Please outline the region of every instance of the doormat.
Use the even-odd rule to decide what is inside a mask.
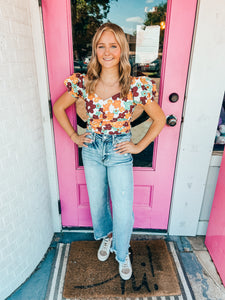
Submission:
[[[166,244],[164,240],[148,240],[146,241],[131,241],[131,256],[133,270],[133,274],[130,280],[126,281],[121,280],[118,271],[118,264],[115,260],[114,254],[111,254],[109,258],[106,262],[99,262],[97,258],[97,252],[100,242],[86,241],[73,242],[72,244],[59,244],[56,256],[48,286],[48,290],[46,296],[46,300],[65,299],[71,300],[78,299],[144,299],[165,299],[190,300],[195,299],[188,280],[180,263],[179,257],[173,242]],[[170,251],[168,253],[167,245]]]

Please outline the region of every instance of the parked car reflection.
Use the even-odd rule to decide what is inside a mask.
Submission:
[[[160,63],[159,59],[157,59],[152,62],[147,64],[139,64],[139,68],[141,72],[145,72],[156,73],[158,76],[160,72]]]
[[[157,58],[157,59],[150,63],[136,63],[135,60],[135,55],[131,55],[129,56],[129,60],[131,67],[131,75],[136,76],[149,76],[160,77],[161,63],[161,59]],[[147,73],[149,74],[146,74]]]
[[[74,63],[74,72],[77,73],[85,73],[86,75],[87,71],[87,67],[89,65],[85,62],[79,60],[75,60]]]

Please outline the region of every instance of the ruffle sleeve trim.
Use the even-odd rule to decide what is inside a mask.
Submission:
[[[156,94],[156,86],[155,82],[151,79],[145,76],[140,76],[142,77],[133,77],[133,79],[131,85],[133,95],[134,103],[138,105],[145,105],[150,103],[155,100],[154,99]]]
[[[65,85],[69,93],[75,98],[79,97],[83,97],[84,93],[84,85],[83,81],[84,77],[82,74],[78,73],[74,73],[68,78],[64,81],[64,85]]]

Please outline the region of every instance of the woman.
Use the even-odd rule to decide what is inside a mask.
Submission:
[[[165,125],[165,115],[159,106],[154,100],[154,90],[151,80],[147,77],[130,77],[129,47],[123,30],[117,24],[105,23],[97,30],[92,43],[92,55],[86,76],[81,74],[74,74],[64,81],[68,91],[63,94],[54,105],[54,113],[60,124],[74,143],[82,147],[82,155],[90,204],[95,240],[103,239],[97,254],[100,261],[106,261],[111,251],[116,253],[116,259],[119,263],[119,272],[122,279],[129,280],[132,274],[132,268],[128,250],[134,221],[133,214],[133,185],[132,154],[140,153],[153,141]],[[142,105],[146,112],[154,120],[148,131],[141,141],[136,144],[131,141],[130,122],[135,105]],[[88,117],[86,133],[78,136],[68,119],[65,110],[79,99],[85,101]],[[109,189],[112,202],[112,219],[109,202]]]

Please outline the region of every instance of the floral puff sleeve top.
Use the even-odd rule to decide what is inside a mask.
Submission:
[[[126,98],[121,98],[120,93],[113,95],[113,96],[103,100],[96,94],[87,94],[84,84],[84,79],[85,75],[77,73],[75,73],[64,81],[69,93],[75,98],[80,97],[85,100],[88,117],[87,126],[88,131],[95,132],[99,134],[119,134],[128,133],[131,128],[130,122],[135,106],[139,105],[143,106],[152,102],[156,93],[155,83],[149,78],[144,76],[140,77],[133,77],[132,80],[130,90]]]

